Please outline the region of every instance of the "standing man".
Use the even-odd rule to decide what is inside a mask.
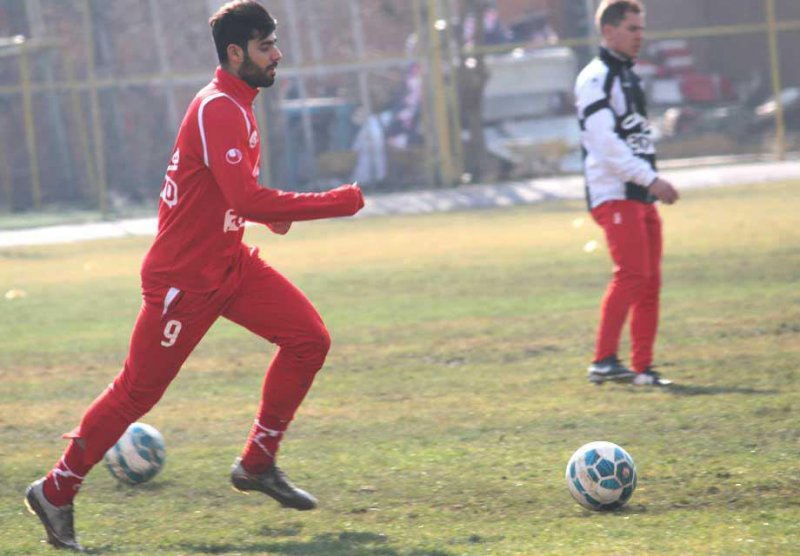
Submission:
[[[655,200],[672,205],[680,196],[671,183],[659,177],[644,96],[639,79],[632,69],[643,43],[645,12],[639,0],[602,0],[596,15],[596,24],[602,36],[602,44],[598,56],[586,66],[578,76],[575,89],[577,110],[582,134],[587,201],[593,218],[603,228],[614,264],[613,277],[603,298],[594,359],[588,370],[588,379],[597,384],[607,381],[629,381],[641,386],[665,386],[671,383],[652,368],[653,352],[657,329],[661,280],[662,228]],[[632,371],[622,364],[617,355],[622,328],[630,312]]]
[[[315,498],[291,484],[275,464],[279,443],[326,358],[331,337],[317,312],[304,294],[258,256],[258,250],[242,243],[245,221],[259,222],[277,234],[285,234],[293,221],[354,215],[365,205],[359,187],[350,184],[322,193],[299,194],[259,187],[260,141],[252,106],[259,89],[272,86],[282,54],[277,45],[276,22],[264,7],[254,0],[238,0],[225,5],[209,20],[220,64],[213,80],[194,97],[180,126],[161,192],[158,233],[142,265],[143,305],[133,330],[127,359],[118,377],[90,406],[76,429],[64,436],[72,441],[49,475],[29,485],[25,502],[45,527],[50,544],[81,551],[73,526],[73,500],[85,476],[131,424],[154,407],[193,349],[220,315],[279,346],[264,379],[260,407],[240,458],[235,461],[230,478],[237,489],[261,491],[287,507],[308,511],[316,506]]]

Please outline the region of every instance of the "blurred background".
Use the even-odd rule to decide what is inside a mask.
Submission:
[[[489,183],[580,172],[578,128],[573,111],[572,87],[578,71],[595,54],[597,39],[593,19],[597,0],[264,0],[278,22],[283,60],[276,85],[258,96],[255,107],[262,131],[262,182],[270,187],[309,192],[356,180],[369,192],[451,187],[466,183]],[[0,213],[70,209],[99,211],[107,217],[155,207],[179,122],[191,98],[209,80],[217,63],[207,19],[223,2],[219,0],[0,0]],[[674,165],[733,159],[784,159],[800,147],[800,67],[790,53],[800,51],[800,3],[796,0],[649,0],[647,7],[648,43],[636,70],[645,80],[661,161]]]

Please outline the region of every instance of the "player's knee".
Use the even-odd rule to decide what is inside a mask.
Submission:
[[[294,351],[296,356],[304,361],[310,369],[313,367],[315,371],[322,367],[330,349],[331,343],[331,338],[328,331],[324,325],[320,325],[308,331],[297,345]]]
[[[648,285],[651,290],[659,291],[662,283],[660,274],[654,274],[649,276]]]
[[[613,280],[618,288],[623,289],[631,293],[640,291],[645,287],[649,280],[648,275],[642,272],[625,269],[618,269],[614,274]]]
[[[331,337],[326,327],[322,325],[315,330],[312,336],[312,350],[316,357],[320,359],[320,366],[327,356],[331,346]]]
[[[127,376],[123,374],[123,377],[116,379],[111,389],[113,398],[118,411],[127,418],[133,422],[151,410],[164,394],[165,388],[139,384],[134,381],[126,380]]]

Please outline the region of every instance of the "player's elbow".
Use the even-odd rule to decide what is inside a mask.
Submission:
[[[248,221],[258,221],[256,213],[251,206],[245,203],[238,203],[232,207],[236,214]]]
[[[231,207],[239,216],[247,220],[254,221],[259,221],[263,220],[264,215],[259,213],[256,200],[249,195],[242,195],[229,199]]]

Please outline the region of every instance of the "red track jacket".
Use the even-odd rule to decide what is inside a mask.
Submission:
[[[323,193],[293,193],[261,187],[257,181],[260,171],[260,140],[252,106],[258,90],[218,67],[214,79],[198,93],[190,105],[180,127],[160,196],[158,233],[142,265],[142,281],[147,286],[169,286],[191,292],[203,292],[217,289],[245,251],[242,242],[245,220],[266,224],[353,215],[363,206],[363,198],[358,187],[346,185]]]

